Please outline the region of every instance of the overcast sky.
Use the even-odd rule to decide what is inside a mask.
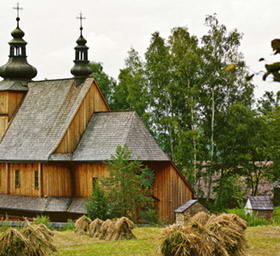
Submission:
[[[241,47],[247,64],[252,72],[263,70],[264,63],[257,63],[260,56],[270,60],[278,59],[272,56],[272,50],[270,46],[270,41],[275,38],[280,38],[279,16],[280,6],[280,0],[233,0],[229,1],[223,0],[97,0],[82,0],[78,1],[68,0],[50,0],[46,1],[20,0],[20,4],[24,9],[21,13],[21,27],[26,33],[25,39],[28,43],[27,50],[29,63],[35,66],[39,70],[36,79],[49,79],[71,77],[70,70],[73,64],[75,42],[79,34],[79,21],[75,19],[81,10],[87,18],[84,22],[84,35],[88,41],[90,49],[89,55],[91,60],[102,62],[106,73],[117,79],[119,71],[123,66],[128,51],[132,46],[142,55],[148,47],[151,35],[154,31],[159,31],[163,37],[167,37],[174,26],[187,26],[190,32],[200,38],[207,30],[204,24],[206,15],[216,13],[220,22],[225,24],[229,30],[235,29],[244,34]],[[0,50],[0,64],[6,64],[8,51],[8,42],[11,38],[10,33],[15,27],[16,12],[11,8],[16,5],[17,1],[0,0],[0,29],[1,33]],[[270,81],[263,83],[259,77],[253,81],[258,85],[256,96],[261,96],[265,90],[277,90],[280,85]]]

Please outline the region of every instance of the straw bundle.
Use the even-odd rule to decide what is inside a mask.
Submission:
[[[100,239],[103,240],[105,239],[107,235],[107,231],[113,223],[113,221],[109,219],[107,219],[107,220],[103,222],[100,228],[100,231],[98,235],[96,236]]]
[[[244,232],[246,228],[246,222],[245,222],[234,214],[210,215],[200,213],[189,219],[191,220],[184,226],[173,225],[163,230],[162,234],[163,240],[161,246],[161,251],[164,256],[169,256],[171,255],[178,256],[244,256],[246,245],[245,236]]]
[[[41,227],[35,226],[30,226],[30,225],[21,230],[21,231],[11,228],[6,231],[1,235],[0,240],[0,256],[48,256],[55,252],[56,252],[56,248],[53,246],[51,236],[50,237],[51,232],[47,228],[40,226]]]
[[[28,256],[45,256],[50,255],[55,252],[56,252],[56,248],[55,247],[52,243],[53,239],[52,240],[53,235],[51,231],[44,225],[33,226],[29,225],[23,229],[21,233],[30,241],[31,245],[31,248],[35,251],[32,253],[28,254]]]
[[[93,237],[98,237],[98,236],[100,232],[101,227],[103,223],[103,221],[98,218],[96,219],[90,223],[89,228],[89,236],[95,238]]]
[[[80,235],[88,234],[89,228],[89,224],[90,226],[91,221],[88,217],[84,216],[80,217],[75,223],[75,228],[74,232]]]
[[[118,219],[110,229],[108,229],[107,233],[106,240],[127,240],[134,239],[135,237],[132,232],[131,230],[134,228],[134,224],[132,221],[125,217],[121,217],[123,218]]]

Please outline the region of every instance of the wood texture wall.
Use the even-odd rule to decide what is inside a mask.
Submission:
[[[154,197],[158,199],[157,206],[158,208],[159,218],[163,220],[175,220],[175,215],[173,211],[183,204],[188,200],[192,199],[192,193],[190,189],[179,174],[178,174],[177,170],[173,167],[171,163],[150,163],[149,167],[155,171],[156,178],[154,184],[153,189],[153,193]]]
[[[72,179],[69,165],[62,163],[52,163],[48,164],[42,164],[42,185],[43,183],[42,192],[42,196],[62,196],[67,197],[72,196],[72,183],[71,179]]]
[[[55,152],[58,153],[72,153],[75,149],[79,142],[81,137],[85,130],[94,112],[110,111],[108,107],[95,83],[93,83],[90,88],[82,102],[69,127]]]
[[[8,125],[10,121],[21,104],[24,96],[25,96],[25,92],[3,91],[1,91],[0,94],[0,138],[4,135],[8,127]]]
[[[75,182],[76,186],[75,191],[75,196],[78,197],[88,197],[92,195],[92,178],[104,177],[109,174],[108,173],[106,164],[100,163],[93,163],[89,164],[81,163],[80,164],[76,164],[75,169]]]

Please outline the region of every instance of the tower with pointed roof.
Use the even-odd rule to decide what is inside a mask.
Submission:
[[[76,78],[85,78],[89,76],[92,72],[90,66],[89,67],[88,52],[88,46],[86,45],[87,41],[84,37],[83,34],[83,29],[82,20],[85,19],[82,15],[82,13],[79,14],[81,15],[77,18],[80,19],[80,35],[76,42],[77,46],[73,49],[75,49],[75,58],[74,63],[75,63],[72,69],[71,70],[72,75]]]

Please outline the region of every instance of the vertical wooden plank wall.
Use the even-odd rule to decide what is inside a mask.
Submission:
[[[92,195],[92,178],[104,177],[104,176],[108,175],[107,167],[105,164],[101,163],[78,163],[80,164],[76,164],[75,171],[76,179],[76,192],[75,196],[78,197],[88,197]]]
[[[0,93],[0,138],[3,136],[6,131],[7,130],[9,121],[10,121],[21,103],[25,94],[25,92],[15,92],[7,91],[3,91],[1,92]]]
[[[8,170],[10,179],[9,180],[9,189],[8,193],[16,195],[37,196],[39,196],[39,189],[36,189],[34,179],[35,175],[35,171],[38,170],[38,165],[35,163],[9,163],[9,168]],[[15,174],[16,170],[20,170],[20,186],[18,187],[15,186]]]
[[[72,196],[71,176],[70,174],[69,167],[67,164],[61,163],[50,163],[48,164],[42,164],[41,171],[43,174],[43,184],[42,182],[43,188],[42,186],[43,192],[42,190],[43,195],[41,196],[62,196],[66,197],[68,196]]]
[[[168,163],[155,163],[149,164],[149,167],[155,171],[156,178],[153,187],[153,193],[155,197],[159,200],[158,203],[159,219],[165,220],[174,221],[175,217],[174,210],[180,206],[188,200],[192,199],[192,193],[190,189],[186,184],[178,173],[176,169],[171,165],[173,164],[166,162]]]
[[[94,112],[108,111],[109,110],[95,83],[93,83],[90,88],[78,110],[73,119],[64,136],[55,152],[58,153],[72,153],[75,149],[79,142],[81,137],[85,130]]]

